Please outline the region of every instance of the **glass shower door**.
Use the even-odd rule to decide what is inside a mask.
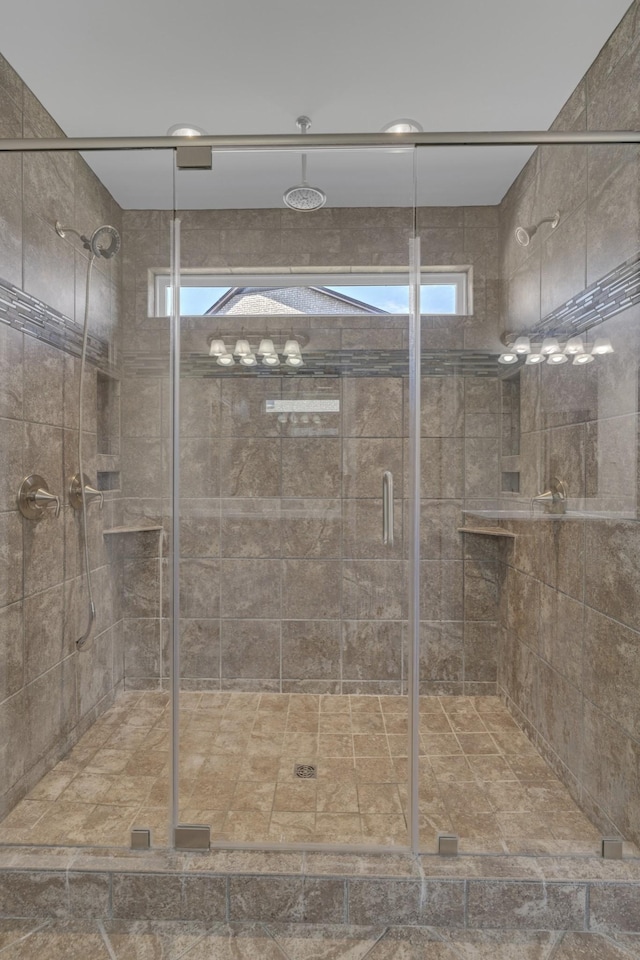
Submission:
[[[213,172],[178,170],[176,177],[176,216],[180,223],[180,308],[179,431],[174,440],[179,459],[179,710],[179,823],[209,826],[211,844],[311,844],[384,846],[407,845],[408,687],[407,473],[410,453],[404,391],[409,375],[409,246],[413,225],[412,152],[321,152],[309,155],[309,176],[325,185],[327,204],[312,212],[285,208],[281,193],[295,179],[301,155],[292,152],[217,154]],[[219,208],[206,206],[217,195]]]

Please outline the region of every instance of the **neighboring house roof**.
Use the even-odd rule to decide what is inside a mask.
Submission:
[[[243,287],[232,288],[221,297],[205,312],[204,316],[219,315],[247,315],[317,314],[354,315],[387,314],[387,311],[323,287],[304,286],[275,288]]]

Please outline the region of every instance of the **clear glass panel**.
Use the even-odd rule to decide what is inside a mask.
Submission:
[[[427,260],[458,250],[473,269],[472,313],[464,319],[423,316],[422,401],[422,591],[420,814],[422,849],[436,850],[439,833],[457,834],[462,852],[599,854],[602,834],[638,841],[636,780],[627,776],[622,758],[636,754],[636,736],[637,640],[637,509],[638,323],[637,264],[640,240],[637,147],[547,146],[535,152],[515,181],[510,171],[518,151],[492,151],[493,171],[505,171],[503,202],[484,204],[481,191],[446,209],[423,205],[429,191],[438,190],[437,169],[421,150],[418,222]],[[481,152],[470,150],[458,161],[450,151],[449,185],[474,163],[488,171]]]
[[[408,424],[404,417],[404,384],[408,375],[408,317],[332,291],[330,277],[401,270],[406,288],[413,217],[412,152],[320,151],[309,155],[309,177],[327,190],[326,206],[313,212],[285,209],[282,191],[300,175],[300,155],[251,153],[216,159],[212,174],[181,172],[176,176],[184,283],[211,270],[212,278],[233,275],[234,286],[206,316],[181,317],[181,528],[180,821],[210,825],[212,842],[407,845],[407,736],[406,660],[402,652],[408,611],[403,506]],[[210,209],[211,197],[225,197],[245,181],[248,193],[238,209]],[[384,472],[393,475],[389,493],[389,543],[382,542]],[[249,187],[264,183],[259,207],[253,207]],[[370,192],[373,179],[381,185],[378,201]]]
[[[132,825],[154,828],[154,843],[167,843],[169,734],[161,614],[167,595],[162,536],[168,493],[166,474],[168,426],[161,399],[170,361],[166,319],[148,317],[147,272],[168,262],[168,245],[156,212],[122,209],[132,196],[120,186],[130,174],[125,154],[90,156],[103,181],[77,153],[27,153],[2,156],[1,194],[4,223],[0,272],[0,401],[3,545],[0,578],[0,739],[3,745],[0,841],[20,843],[129,846]],[[19,512],[17,496],[24,477],[39,476],[24,490],[43,488],[61,499],[58,517],[54,501],[28,518]],[[58,132],[35,99],[25,100],[25,124],[47,137]],[[157,186],[171,204],[173,165],[168,153],[147,158],[157,174]],[[70,494],[81,460],[88,487],[85,529],[78,503]],[[104,251],[92,260],[87,315],[86,295],[92,240]],[[81,404],[80,395],[85,315],[88,329]],[[95,620],[90,613],[90,589],[95,607]],[[98,233],[105,224],[116,230]]]

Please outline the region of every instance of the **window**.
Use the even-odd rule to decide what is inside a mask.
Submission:
[[[304,313],[316,315],[371,313],[401,315],[409,313],[409,285],[406,271],[369,272],[363,269],[312,273],[299,272],[255,274],[236,272],[229,274],[183,273],[180,292],[181,315],[196,316],[234,314],[243,316],[272,314]],[[452,315],[466,314],[470,309],[471,268],[423,268],[421,280],[421,314]],[[155,299],[156,315],[170,315],[172,294],[169,275],[157,274],[155,278]]]

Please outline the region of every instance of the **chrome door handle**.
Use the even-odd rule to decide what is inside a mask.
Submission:
[[[394,504],[393,481],[393,474],[389,471],[384,471],[382,479],[382,536],[383,544],[393,547],[394,541]]]

